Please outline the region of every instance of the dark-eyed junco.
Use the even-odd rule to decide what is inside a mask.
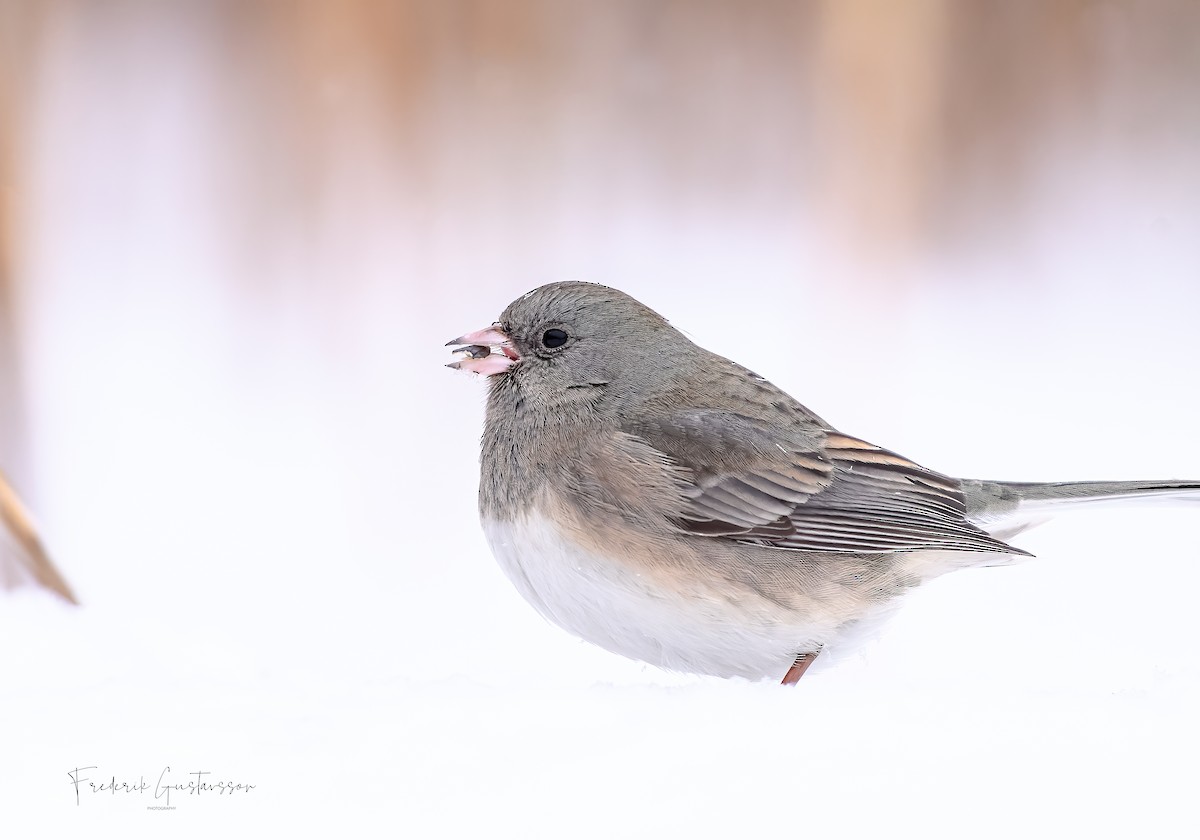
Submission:
[[[1002,541],[1071,502],[1156,495],[1200,496],[1200,481],[1167,481],[1032,484],[953,479],[835,429],[763,378],[692,343],[655,312],[618,290],[570,281],[540,287],[509,305],[494,326],[452,340],[464,357],[450,366],[485,374],[489,389],[481,462],[480,510],[484,531],[501,566],[524,597],[546,618],[602,648],[668,669],[719,676],[797,680],[820,651],[847,639],[889,610],[906,590],[956,568],[1002,564],[1027,553]]]

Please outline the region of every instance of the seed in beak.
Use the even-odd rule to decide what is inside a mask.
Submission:
[[[488,357],[491,353],[491,348],[486,345],[474,344],[456,349],[452,352],[456,354],[463,354],[468,358],[474,360],[482,359]]]
[[[447,345],[461,345],[452,351],[459,359],[446,366],[453,369],[468,371],[487,376],[503,373],[514,364],[520,361],[520,355],[512,348],[509,337],[504,331],[493,325],[492,327],[466,334],[450,341]]]

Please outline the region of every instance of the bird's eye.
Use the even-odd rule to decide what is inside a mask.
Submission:
[[[566,343],[568,336],[566,332],[560,329],[555,328],[545,331],[542,337],[542,344],[546,347],[552,349],[560,347]]]

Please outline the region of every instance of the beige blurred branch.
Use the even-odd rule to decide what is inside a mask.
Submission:
[[[943,0],[916,0],[901,4],[880,0],[828,0],[823,4],[817,80],[822,94],[818,121],[824,162],[820,198],[829,231],[841,246],[886,265],[909,256],[922,240],[934,184],[932,156],[937,149],[938,129],[947,75],[944,40],[952,5]]]
[[[17,332],[16,279],[18,176],[18,114],[23,109],[31,50],[38,16],[25,9],[9,5],[0,7],[0,459],[21,474],[26,442]],[[0,587],[14,588],[32,581],[54,592],[72,604],[78,603],[68,584],[52,563],[38,536],[27,511],[6,476],[0,471]]]
[[[16,550],[12,556],[0,550],[0,580],[8,589],[23,583],[25,578],[30,577],[38,584],[54,592],[72,604],[78,603],[66,581],[54,566],[39,539],[26,509],[4,475],[0,471],[0,521],[14,542]]]

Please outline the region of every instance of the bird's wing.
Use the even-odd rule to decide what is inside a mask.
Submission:
[[[649,447],[655,460],[669,467],[679,500],[662,513],[678,528],[687,533],[784,549],[837,552],[888,552],[933,549],[1021,553],[966,521],[960,481],[931,471],[892,452],[838,432],[797,429],[792,437],[774,425],[732,412],[715,410],[688,410],[636,421],[621,431],[636,448]]]

